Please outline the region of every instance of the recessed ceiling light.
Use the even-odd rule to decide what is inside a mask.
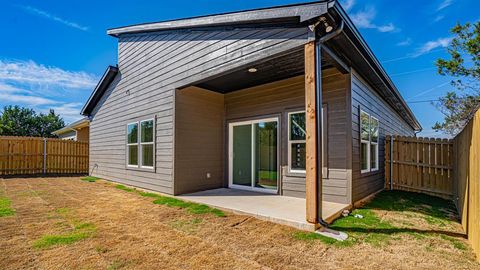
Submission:
[[[257,72],[257,69],[255,68],[250,68],[249,67],[248,72],[253,73]]]

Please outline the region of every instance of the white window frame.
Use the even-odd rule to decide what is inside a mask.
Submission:
[[[127,130],[126,139],[126,146],[127,144],[126,151],[126,159],[127,167],[133,168],[137,168],[139,165],[139,159],[138,152],[139,152],[138,148],[138,144],[140,140],[139,136],[140,132],[139,130],[140,128],[139,123],[140,122],[137,121],[133,122],[127,123],[127,127],[126,132]],[[137,126],[137,142],[135,143],[129,143],[128,140],[128,127],[133,124],[136,124]],[[133,145],[137,145],[137,165],[131,164],[130,165],[129,154],[129,146],[135,146]]]
[[[155,147],[156,137],[156,124],[155,117],[151,118],[143,119],[127,123],[126,128],[126,165],[127,169],[139,170],[150,171],[155,171],[155,166],[156,158],[155,160],[156,151]],[[153,142],[141,142],[141,124],[148,121],[153,121]],[[142,145],[153,145],[152,158],[153,162],[153,166],[143,166],[143,160]],[[137,143],[128,143],[128,126],[133,124],[137,124]],[[136,165],[129,164],[129,151],[128,147],[133,145],[137,145],[137,160],[138,164]]]
[[[369,135],[370,133],[370,144],[371,144],[369,148],[370,149],[369,152],[371,152],[371,145],[376,145],[376,149],[374,154],[376,157],[376,162],[375,167],[371,168],[371,171],[378,171],[379,169],[379,148],[378,144],[380,133],[380,123],[379,119],[373,116],[370,116],[369,125],[370,123]],[[375,119],[377,122],[378,128],[377,126],[378,130],[377,142],[373,142],[372,139],[371,129],[372,119]],[[370,159],[369,166],[371,166],[371,157]]]
[[[149,119],[141,120],[139,126],[139,141],[138,139],[139,145],[139,149],[138,151],[140,156],[139,157],[139,166],[140,168],[153,169],[155,164],[155,138],[155,121],[152,117],[152,119]],[[152,121],[153,125],[152,129],[152,141],[150,142],[141,142],[141,124],[144,122],[149,122],[147,121]],[[152,160],[153,162],[152,166],[143,166],[143,152],[142,154],[143,149],[142,146],[144,145],[153,145],[152,154],[153,155]]]
[[[288,172],[293,173],[298,173],[305,174],[307,170],[304,170],[292,169],[292,164],[291,149],[292,144],[297,143],[305,143],[306,145],[306,139],[304,140],[291,140],[291,125],[290,116],[293,114],[304,113],[305,115],[305,110],[300,110],[302,111],[296,111],[288,112],[287,118],[288,126]],[[306,135],[306,131],[305,129],[305,133]]]
[[[361,148],[363,143],[367,145],[367,168],[365,169],[361,169],[361,173],[364,174],[362,173],[374,172],[379,170],[379,151],[378,142],[380,135],[380,123],[379,119],[366,112],[367,111],[360,110],[359,121],[360,128],[359,128],[360,150],[360,167],[362,163]],[[364,140],[362,137],[362,120],[361,115],[365,113],[368,117],[368,126],[367,128],[368,132],[368,140]],[[376,120],[378,124],[378,133],[377,142],[372,142],[371,125],[372,119]],[[371,145],[376,145],[376,150],[374,154],[376,158],[376,166],[372,168],[371,165]]]

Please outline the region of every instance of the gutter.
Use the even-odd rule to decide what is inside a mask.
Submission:
[[[317,165],[316,163],[317,177],[317,212],[318,210],[317,221],[323,228],[328,228],[328,222],[324,221],[322,216],[323,212],[322,208],[323,198],[323,190],[322,183],[323,185],[322,166],[323,168],[322,159],[322,152],[323,154],[322,145],[322,103],[323,105],[322,96],[322,83],[321,60],[321,50],[323,43],[337,36],[343,31],[344,24],[343,19],[335,30],[319,38],[316,37],[316,30],[321,21],[319,21],[311,26],[310,28],[315,35],[315,44],[316,58],[315,56],[316,66],[315,73],[316,84],[315,88],[316,94],[315,110],[316,110],[316,157]]]

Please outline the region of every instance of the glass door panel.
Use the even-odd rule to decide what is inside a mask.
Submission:
[[[260,122],[253,124],[254,150],[254,187],[277,190],[277,142],[277,127],[278,123],[275,121],[270,122]]]
[[[252,126],[250,123],[245,125],[241,125],[233,126],[233,145],[232,147],[233,151],[232,178],[232,182],[234,185],[251,186],[252,176]]]

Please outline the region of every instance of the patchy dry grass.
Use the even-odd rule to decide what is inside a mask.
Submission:
[[[292,228],[240,215],[230,214],[220,218],[209,208],[154,193],[140,191],[100,180],[88,185],[77,178],[58,178],[0,179],[0,188],[5,187],[3,196],[10,199],[9,208],[15,210],[15,218],[0,218],[0,269],[153,269],[157,268],[168,269],[309,269],[321,267],[328,269],[480,269],[456,219],[456,213],[449,202],[407,193],[382,193],[370,204],[333,224],[333,228],[343,230],[351,236],[346,242],[337,242],[317,234],[299,231]],[[362,214],[364,219],[355,218],[353,214]]]
[[[117,188],[129,192],[135,192],[141,196],[155,199],[153,202],[154,204],[163,205],[170,207],[173,207],[185,209],[189,212],[193,214],[206,214],[211,213],[218,217],[225,217],[225,213],[218,209],[210,207],[206,205],[190,202],[189,202],[172,197],[167,196],[163,196],[155,193],[140,191],[133,188],[129,188],[120,184],[115,186]]]
[[[36,248],[48,248],[52,246],[61,245],[68,245],[90,237],[93,235],[96,229],[94,225],[90,223],[83,223],[76,226],[72,232],[64,234],[56,235],[45,235],[40,238],[34,242],[33,246]]]
[[[34,248],[41,249],[49,248],[53,246],[62,245],[69,245],[84,239],[94,236],[96,229],[95,224],[88,222],[81,222],[76,216],[72,209],[65,207],[60,208],[56,208],[54,212],[49,214],[47,218],[56,220],[55,229],[62,231],[62,233],[54,234],[46,234],[34,241],[33,246]]]

